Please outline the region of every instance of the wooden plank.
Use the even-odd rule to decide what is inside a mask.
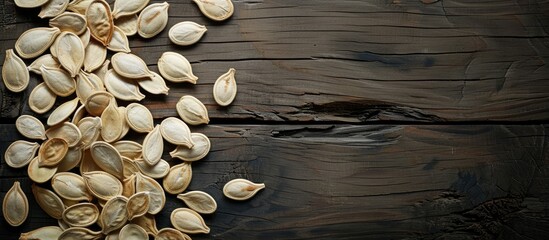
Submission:
[[[191,129],[195,132],[202,132],[211,138],[212,150],[206,158],[193,164],[193,179],[188,189],[207,191],[218,201],[218,211],[205,219],[212,230],[210,235],[196,235],[192,239],[353,239],[376,238],[399,239],[405,238],[446,239],[492,239],[497,237],[513,239],[522,238],[542,239],[548,234],[547,205],[549,170],[549,161],[547,151],[547,126],[479,125],[445,126],[416,125],[402,126],[373,125],[369,126],[343,125],[278,125],[274,126],[252,125],[214,125]],[[250,200],[243,202],[230,201],[222,196],[221,189],[226,182],[238,177],[265,183],[267,187]],[[31,199],[32,210],[28,220],[19,228],[8,227],[4,220],[0,220],[0,239],[16,239],[19,232],[56,223],[35,206]],[[25,177],[25,171],[10,169],[2,160],[0,167],[0,197],[4,196],[14,180],[21,180],[24,190],[29,194],[30,181]],[[0,126],[0,152],[4,152],[10,142],[21,138],[12,125],[4,124]],[[156,216],[159,227],[167,227],[170,211],[184,205],[172,196],[168,196],[168,202],[163,212]],[[168,153],[174,147],[166,144],[164,158],[170,159]],[[143,135],[133,135],[139,140]],[[169,160],[173,165],[178,160]]]
[[[540,0],[526,1],[505,0],[487,1],[448,0],[425,4],[420,1],[361,1],[343,0],[337,1],[247,0],[234,2],[237,11],[228,22],[215,23],[204,18],[192,1],[181,2],[170,1],[168,28],[178,22],[188,20],[207,25],[209,31],[197,45],[189,47],[179,47],[169,43],[166,30],[153,39],[131,38],[132,52],[144,58],[153,71],[161,54],[166,51],[177,51],[189,59],[199,80],[197,86],[170,83],[170,96],[149,97],[143,102],[151,108],[156,117],[175,116],[175,102],[184,94],[193,94],[207,105],[213,119],[241,119],[277,121],[333,121],[356,122],[386,120],[425,121],[479,121],[488,120],[503,121],[548,120],[549,80],[547,33],[549,18],[549,2]],[[0,3],[2,33],[0,40],[0,49],[13,48],[17,36],[29,28],[47,25],[47,21],[36,17],[37,9],[19,9],[9,0]],[[216,78],[230,67],[236,67],[239,93],[233,105],[227,108],[217,107],[211,95],[211,89]],[[29,92],[18,94],[9,92],[2,86],[0,117],[13,119],[20,113],[30,113],[25,101]],[[6,54],[1,50],[0,59]]]

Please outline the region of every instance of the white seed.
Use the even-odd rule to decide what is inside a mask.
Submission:
[[[14,1],[17,6],[23,8],[32,8],[39,7],[43,5],[49,1],[47,0],[16,0]]]
[[[137,82],[141,88],[142,88],[146,91],[153,94],[163,94],[168,95],[169,89],[166,85],[166,83],[162,77],[162,76],[152,71],[153,77],[139,80]]]
[[[29,101],[28,99],[29,106],[34,113],[42,114],[48,111],[52,108],[55,103],[57,96],[54,92],[50,90],[48,86],[43,82],[34,88],[29,96]]]
[[[74,147],[80,144],[81,138],[82,140],[82,135],[79,128],[74,124],[70,122],[64,122],[62,123],[49,128],[45,133],[48,138],[60,138],[66,141],[69,147]]]
[[[159,162],[154,165],[150,165],[145,161],[141,159],[135,159],[134,162],[138,169],[141,173],[152,178],[158,179],[164,177],[169,173],[170,167],[169,163],[166,161],[161,159]]]
[[[85,56],[83,66],[84,66],[84,70],[88,72],[91,72],[97,69],[102,66],[102,65],[106,59],[107,53],[107,48],[101,44],[101,43],[94,39],[91,39],[85,49]]]
[[[73,0],[68,4],[67,9],[68,10],[85,15],[86,11],[86,10],[88,7],[94,0]]]
[[[204,34],[206,33],[207,29],[204,25],[201,25],[191,21],[184,21],[176,24],[170,28],[169,33],[169,37],[172,43],[183,46],[191,45],[199,41]]]
[[[45,52],[52,44],[56,38],[61,32],[58,28],[54,27],[50,28],[46,27],[36,27],[38,28],[33,28],[26,31],[20,35],[15,44],[15,48],[18,54],[23,58],[33,58],[38,56]]]
[[[172,52],[166,52],[161,55],[158,61],[158,68],[161,75],[167,80],[174,82],[187,82],[195,84],[198,79],[192,72],[192,68],[189,62],[185,57],[178,53]]]
[[[4,197],[2,209],[3,211],[3,215],[5,219],[8,224],[15,227],[21,225],[26,219],[28,215],[29,207],[28,201],[26,196],[22,189],[21,189],[19,181],[15,181]]]
[[[22,233],[20,235],[19,240],[31,240],[35,239],[46,240],[57,240],[64,230],[57,226],[44,226],[46,227],[41,227],[31,231]]]
[[[41,140],[45,140],[46,138],[45,132],[45,128],[41,121],[35,117],[31,115],[20,115],[17,119],[15,124],[18,131],[20,133],[24,136],[31,139]]]
[[[178,146],[169,154],[174,158],[178,158],[184,161],[190,162],[199,160],[205,157],[209,153],[211,146],[211,144],[208,137],[201,133],[192,133],[191,138],[194,144],[193,148],[189,148],[184,146]]]
[[[88,203],[84,202],[85,203],[79,203],[66,208],[62,215],[64,221],[73,227],[87,227],[91,225],[96,222],[99,217],[100,212],[96,205],[92,203]]]
[[[168,173],[163,180],[163,186],[165,191],[171,194],[179,194],[186,190],[192,179],[192,168],[190,163],[182,163],[172,167]]]
[[[210,229],[205,223],[202,217],[198,213],[191,209],[187,208],[178,208],[174,210],[173,209],[170,219],[173,226],[177,229],[183,232],[192,234],[197,233],[202,233],[209,234]]]
[[[110,42],[107,47],[109,50],[117,52],[123,52],[127,53],[131,52],[131,50],[129,46],[129,42],[127,37],[125,33],[121,29],[116,26],[114,26],[114,28],[112,38]]]
[[[148,213],[153,214],[153,215],[159,213],[163,208],[166,202],[165,192],[160,184],[154,179],[144,175],[140,173],[136,173],[135,186],[135,192],[148,192],[150,197]]]
[[[76,88],[76,82],[66,70],[59,68],[53,68],[47,67],[43,65],[40,69],[41,70],[43,79],[49,89],[57,95],[61,97],[66,97],[70,95],[75,92]]]
[[[114,5],[112,14],[115,19],[116,19],[123,16],[133,15],[143,10],[149,2],[149,0],[139,0],[127,1],[119,0],[114,2]]]
[[[79,175],[69,172],[62,172],[60,173],[56,173],[51,179],[51,185],[53,189],[62,199],[76,201],[91,201],[92,197],[88,190],[83,178]]]
[[[47,120],[47,125],[52,126],[56,125],[64,121],[70,117],[73,114],[77,107],[80,100],[77,98],[74,99],[66,102],[57,107],[50,115]]]
[[[223,190],[224,195],[229,198],[235,200],[246,200],[252,197],[260,190],[265,188],[265,184],[261,183],[254,183],[246,179],[234,179],[225,184]]]
[[[79,35],[85,32],[87,27],[87,23],[84,15],[77,13],[69,12],[65,12],[49,20],[49,26],[58,28],[62,31],[68,31],[73,33]]]
[[[124,167],[121,156],[114,146],[108,143],[103,141],[96,141],[90,145],[90,150],[92,157],[97,165],[104,171],[113,175],[120,179],[124,179]]]
[[[100,171],[93,171],[87,172],[82,174],[82,176],[90,193],[96,197],[103,200],[108,200],[114,197],[121,195],[123,189],[122,184],[119,179],[112,175],[106,172]]]
[[[126,120],[130,127],[132,129],[137,132],[142,133],[146,133],[151,132],[154,128],[154,120],[152,115],[148,108],[141,104],[137,103],[130,103],[126,108]]]
[[[138,19],[138,33],[141,37],[146,38],[151,38],[155,36],[161,32],[166,26],[168,21],[168,11],[169,5],[166,1],[162,3],[154,3],[149,5],[140,12]]]
[[[142,151],[143,155],[143,159],[150,165],[154,165],[161,159],[164,147],[163,140],[160,130],[160,125],[156,125],[154,129],[147,134],[143,142],[143,147]]]
[[[63,32],[57,37],[56,44],[56,49],[58,60],[63,67],[70,73],[71,77],[75,77],[79,72],[84,63],[85,49],[83,44],[79,37],[75,34],[71,32]]]
[[[202,13],[207,17],[213,20],[218,21],[222,21],[227,19],[232,16],[234,11],[234,7],[231,0],[193,0],[198,6]]]
[[[209,124],[209,119],[207,110],[204,104],[199,100],[195,97],[190,95],[185,95],[180,98],[176,104],[176,110],[181,118],[188,124],[192,125]]]
[[[125,120],[120,114],[116,105],[116,101],[112,100],[109,104],[104,110],[101,115],[101,136],[104,141],[109,142],[114,142],[119,139],[119,138],[122,133]]]
[[[44,183],[50,180],[55,175],[57,171],[57,167],[56,166],[52,167],[43,167],[39,166],[39,157],[34,157],[36,158],[32,159],[28,166],[27,171],[29,178],[33,181],[37,183]]]
[[[40,147],[40,144],[23,140],[16,140],[8,146],[4,154],[4,160],[9,167],[16,168],[21,168],[27,166],[30,162],[35,156],[37,152]]]
[[[2,68],[2,77],[4,84],[9,91],[16,92],[20,92],[26,89],[29,83],[30,79],[29,72],[26,65],[23,60],[16,55],[12,49],[8,49],[6,52],[5,59]]]
[[[39,14],[37,15],[41,18],[49,18],[57,16],[64,12],[68,6],[69,0],[49,0],[49,1],[41,6],[41,10]]]
[[[27,67],[29,71],[33,72],[39,75],[41,75],[42,74],[40,68],[43,65],[47,67],[54,68],[60,68],[61,66],[58,61],[54,58],[52,54],[46,54],[42,55],[36,59]]]
[[[61,219],[64,211],[65,210],[65,206],[63,202],[59,196],[52,191],[45,188],[40,187],[34,183],[31,189],[37,203],[47,214],[53,218],[57,219]]]
[[[136,35],[138,26],[137,27],[138,15],[136,14],[131,14],[133,15],[123,16],[119,17],[114,20],[115,26],[117,26],[121,31],[125,33],[126,36],[131,36]]]
[[[191,148],[195,145],[191,137],[191,132],[189,128],[185,122],[177,118],[173,117],[168,117],[163,120],[160,125],[160,130],[163,138],[167,141],[171,143],[176,145],[180,145],[184,146],[188,148]]]
[[[128,101],[139,101],[145,98],[145,95],[140,92],[137,84],[131,79],[122,76],[112,69],[107,71],[104,79],[104,83],[106,88],[112,95],[118,99]]]
[[[123,196],[116,196],[107,201],[104,206],[101,212],[100,219],[102,226],[102,231],[104,234],[108,234],[121,228],[125,225],[128,219],[127,216],[127,205],[128,199]]]
[[[216,211],[217,207],[217,203],[213,197],[207,193],[202,191],[191,191],[186,193],[177,195],[177,198],[185,202],[188,207],[194,210],[199,213],[206,214],[210,214]]]
[[[111,40],[114,29],[114,25],[110,7],[108,3],[103,0],[97,0],[90,3],[85,13],[88,26],[90,30],[91,36],[97,40],[105,46],[107,46]]]
[[[219,77],[216,81],[213,88],[213,92],[214,100],[221,106],[227,106],[232,103],[236,96],[237,92],[237,86],[235,78],[235,74],[236,70],[234,68],[230,68],[229,71]]]
[[[117,73],[124,77],[134,79],[144,78],[149,77],[153,77],[152,73],[148,68],[146,64],[141,58],[136,55],[129,53],[124,53],[120,52],[112,55],[111,61],[113,68]]]

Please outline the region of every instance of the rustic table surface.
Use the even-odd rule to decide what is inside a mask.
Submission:
[[[175,51],[188,58],[199,80],[196,85],[168,82],[169,96],[148,95],[141,102],[151,110],[157,122],[168,116],[177,116],[174,105],[182,95],[191,94],[204,102],[212,119],[209,125],[190,128],[194,132],[202,132],[210,138],[213,147],[206,158],[193,164],[193,179],[188,189],[207,191],[218,201],[218,211],[204,219],[211,228],[210,235],[192,235],[193,239],[479,239],[545,239],[549,234],[549,158],[547,146],[549,123],[549,2],[542,0],[504,0],[490,1],[456,0],[233,0],[236,11],[230,20],[219,23],[206,19],[191,0],[180,1],[170,0],[168,28],[150,40],[130,36],[131,51],[143,58],[152,70],[157,71],[157,60],[164,51]],[[28,90],[21,93],[9,92],[1,82],[0,167],[0,198],[4,196],[14,181],[20,181],[30,203],[29,217],[23,225],[15,228],[0,219],[0,239],[17,239],[22,232],[58,223],[39,208],[32,195],[26,169],[14,169],[5,164],[3,153],[14,140],[23,139],[13,124],[20,114],[31,114],[45,121],[49,113],[39,115],[32,112],[27,104],[30,91],[43,79],[32,73]],[[47,26],[47,20],[37,17],[38,9],[20,9],[10,0],[2,0],[0,4],[0,59],[4,59],[6,49],[13,48],[18,36],[29,28]],[[196,45],[184,48],[170,43],[167,29],[184,19],[206,25],[208,32]],[[238,96],[230,107],[218,107],[211,95],[214,80],[231,67],[237,69]],[[235,177],[265,183],[267,187],[249,201],[237,202],[223,197],[222,186]],[[174,209],[185,205],[169,193],[166,207],[156,218],[159,229],[170,225],[169,214]],[[178,163],[167,154],[174,145],[166,145],[164,156],[171,164]],[[142,141],[143,134],[131,134],[132,138]]]

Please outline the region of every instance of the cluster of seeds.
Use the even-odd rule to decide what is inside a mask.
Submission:
[[[52,110],[48,116],[46,126],[36,117],[22,114],[16,121],[16,129],[29,140],[17,140],[8,147],[3,158],[9,166],[15,168],[27,167],[28,176],[34,183],[31,188],[37,203],[51,217],[58,220],[59,226],[44,227],[21,234],[21,239],[148,239],[150,235],[158,239],[191,239],[187,234],[210,232],[201,215],[216,212],[217,204],[213,197],[202,191],[185,191],[192,178],[192,162],[204,158],[210,150],[210,141],[206,135],[190,131],[189,125],[209,124],[208,110],[200,100],[190,95],[182,96],[175,106],[179,117],[169,117],[156,124],[149,109],[138,102],[145,98],[140,88],[151,94],[168,94],[169,90],[165,81],[194,83],[198,80],[186,58],[177,52],[164,52],[158,61],[159,74],[150,70],[140,57],[131,53],[127,37],[137,34],[144,38],[152,38],[165,29],[168,22],[168,2],[149,4],[149,0],[115,1],[113,7],[103,0],[15,0],[16,5],[25,8],[42,7],[39,17],[50,18],[48,27],[37,27],[24,32],[18,39],[14,49],[7,49],[2,72],[3,83],[12,92],[23,92],[29,84],[29,72],[41,75],[43,81],[32,90],[28,101],[31,110],[37,114],[44,114],[52,109],[58,97],[74,97]],[[26,220],[29,209],[27,198],[17,181],[3,199],[3,216],[10,225],[19,226]],[[176,45],[190,45],[198,42],[206,31],[206,27],[186,20],[176,24],[169,31],[169,39]],[[234,68],[230,69],[216,80],[213,89],[213,97],[220,106],[228,106],[235,98],[237,90]],[[243,179],[235,179],[225,184],[223,192],[226,197],[236,200],[249,199],[266,186]],[[232,16],[233,6],[230,0],[193,0],[204,15],[213,20],[222,21]],[[157,229],[154,216],[162,210],[166,201],[166,193],[176,195],[188,207],[175,209],[170,218],[173,228]],[[178,146],[168,154],[173,158],[183,162],[172,166],[163,159],[164,141]],[[146,134],[142,143],[125,138],[130,131]],[[120,106],[116,100],[129,101],[128,105]],[[22,59],[35,59],[28,67]],[[93,231],[92,225],[98,226],[101,230]],[[107,60],[108,50],[114,54]],[[45,187],[44,183],[51,183],[51,188]]]

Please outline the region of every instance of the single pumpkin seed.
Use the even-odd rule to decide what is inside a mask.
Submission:
[[[129,223],[131,224],[126,225],[120,230],[119,235],[119,239],[136,240],[145,240],[149,239],[147,233],[143,228],[138,225]]]
[[[91,155],[91,151],[88,149],[84,151],[84,155],[83,155],[79,169],[81,174],[83,173],[95,171],[104,171],[96,164]]]
[[[148,192],[138,192],[133,195],[128,199],[127,206],[127,212],[128,220],[131,220],[130,221],[135,218],[138,217],[142,216],[146,214],[149,208],[150,197]]]
[[[86,10],[88,7],[94,0],[73,0],[68,4],[67,9],[68,10],[85,15],[86,11]]]
[[[161,159],[163,151],[164,145],[162,136],[160,130],[160,125],[156,125],[154,129],[147,134],[143,142],[143,146],[142,150],[143,158],[150,166],[154,165]]]
[[[237,92],[237,87],[235,78],[235,74],[236,70],[234,68],[230,68],[229,71],[219,77],[216,81],[213,88],[213,92],[214,100],[221,106],[227,106],[232,103],[236,96]]]
[[[17,119],[15,124],[18,131],[20,133],[24,136],[31,139],[41,140],[45,140],[46,138],[45,132],[45,128],[41,121],[35,117],[31,115],[20,115]]]
[[[110,43],[113,33],[114,29],[114,25],[110,7],[108,3],[103,0],[97,0],[90,3],[85,13],[88,26],[90,30],[91,36],[97,40],[101,43],[106,47]]]
[[[105,91],[96,91],[91,94],[90,94],[86,100],[85,104],[84,104],[88,113],[93,116],[101,116],[104,110],[114,98],[111,94]]]
[[[112,175],[106,172],[102,171],[94,171],[90,172],[82,173],[82,176],[90,193],[96,197],[103,200],[108,200],[114,197],[121,195],[123,188],[122,184],[119,179]]]
[[[51,217],[57,219],[61,219],[63,215],[64,209],[65,211],[65,206],[63,202],[59,196],[55,193],[45,188],[40,187],[34,183],[31,187],[34,197],[39,206]]]
[[[81,227],[71,227],[67,229],[60,235],[58,240],[93,240],[101,238],[102,234],[100,231],[95,232],[87,228]]]
[[[146,133],[151,132],[154,128],[154,120],[152,115],[148,108],[141,104],[137,103],[130,103],[126,108],[126,118],[128,125],[129,123],[130,128],[137,132],[142,133]]]
[[[140,173],[136,173],[136,179],[135,181],[136,185],[135,192],[148,192],[150,197],[148,213],[153,214],[153,215],[159,213],[163,208],[166,202],[165,192],[160,184],[154,179],[144,175]]]
[[[123,129],[124,120],[120,114],[118,110],[118,106],[116,106],[116,101],[112,99],[109,104],[104,110],[101,115],[101,136],[104,141],[109,142],[113,142],[117,140],[121,134]]]
[[[169,89],[166,84],[166,83],[162,77],[162,76],[152,71],[153,77],[139,80],[137,82],[141,88],[142,88],[146,91],[152,94],[161,94],[168,95]]]
[[[61,198],[65,200],[80,201],[91,201],[92,197],[88,190],[84,180],[81,176],[74,173],[68,172],[61,172],[55,174],[51,179],[51,185],[53,189]]]
[[[49,128],[45,133],[48,138],[60,138],[66,141],[68,145],[68,147],[73,147],[77,146],[80,142],[82,137],[82,135],[78,127],[74,124],[70,122],[64,122],[60,124]]]
[[[205,192],[201,191],[191,191],[181,194],[177,195],[177,198],[185,202],[188,207],[197,212],[203,214],[210,214],[214,212],[217,208],[217,204],[215,200],[212,196]]]
[[[169,33],[169,38],[171,42],[178,45],[185,46],[191,45],[199,41],[204,34],[206,33],[207,29],[204,25],[201,25],[191,21],[184,21],[176,24],[170,28]]]
[[[99,91],[94,84],[90,78],[90,74],[80,71],[76,78],[76,85],[75,89],[76,95],[79,99],[80,103],[85,104],[86,101],[89,96],[96,91]]]
[[[135,174],[135,173],[140,171],[136,164],[133,162],[135,161],[127,157],[122,156],[123,168],[124,179],[126,179],[130,177]],[[124,184],[123,182],[123,186],[124,188]]]
[[[124,140],[113,143],[113,145],[118,151],[121,155],[127,157],[131,159],[136,159],[142,156],[142,145],[134,141],[128,140]]]
[[[145,160],[141,159],[135,159],[134,162],[140,172],[145,175],[155,179],[164,178],[168,173],[170,169],[170,164],[166,161],[161,159],[159,162],[154,165],[149,165]]]
[[[193,0],[198,6],[201,12],[207,17],[213,20],[218,21],[222,21],[227,19],[233,15],[234,11],[234,7],[231,0]]]
[[[192,234],[197,233],[202,233],[209,234],[210,229],[205,223],[202,217],[198,213],[191,209],[187,208],[178,208],[173,210],[170,217],[170,221],[175,228],[183,232]]]
[[[260,190],[265,188],[265,184],[261,183],[255,183],[245,179],[237,178],[239,179],[234,179],[225,184],[223,190],[224,195],[229,198],[235,200],[246,200],[252,197]]]
[[[69,171],[79,165],[83,156],[83,149],[80,147],[70,147],[65,155],[65,156],[58,165],[58,172],[64,172]]]
[[[192,73],[192,68],[189,62],[185,57],[178,53],[172,52],[166,52],[161,55],[158,61],[158,69],[161,75],[167,80],[174,82],[189,82],[195,85],[198,78]]]
[[[137,84],[131,79],[119,75],[115,70],[111,69],[107,71],[105,76],[104,81],[106,88],[112,95],[118,99],[128,101],[140,101],[146,97],[140,92]]]
[[[85,16],[82,14],[70,12],[65,12],[49,20],[49,26],[58,28],[62,31],[68,31],[73,33],[79,35],[85,32],[87,27]]]
[[[162,3],[154,3],[149,5],[140,12],[138,19],[138,33],[141,37],[146,38],[151,38],[155,36],[161,32],[166,26],[168,21],[168,11],[169,5],[166,1]]]
[[[132,36],[136,34],[137,32],[137,25],[138,15],[136,14],[131,14],[133,15],[123,16],[119,17],[114,20],[115,26],[117,26],[121,31],[125,33],[126,36]]]
[[[149,2],[149,0],[135,0],[133,1],[116,1],[115,0],[112,14],[115,19],[117,19],[123,16],[133,15],[139,12],[145,8]]]
[[[11,143],[6,150],[4,154],[4,160],[10,167],[15,168],[20,168],[24,167],[30,163],[30,162],[35,156],[37,152],[40,147],[40,144],[23,140],[18,140]]]
[[[21,92],[27,88],[30,80],[29,70],[28,70],[26,65],[22,59],[16,55],[13,49],[7,49],[4,61],[2,68],[2,77],[4,84],[9,91],[16,92]]]
[[[199,160],[203,158],[207,155],[211,148],[211,144],[207,136],[201,133],[192,133],[191,136],[194,145],[191,149],[185,146],[178,146],[169,154],[174,158],[178,158],[182,160],[190,162]]]
[[[173,144],[178,145],[184,146],[188,148],[191,148],[195,145],[191,137],[191,132],[189,128],[185,122],[177,118],[173,117],[168,117],[163,120],[160,125],[160,130],[163,138],[167,141]]]
[[[44,226],[46,227],[41,227],[28,232],[21,233],[19,239],[20,240],[38,240],[36,239],[43,240],[57,240],[62,233],[63,231],[60,227],[56,226]]]
[[[33,58],[37,57],[46,51],[52,44],[56,38],[61,32],[58,28],[54,27],[38,27],[27,30],[19,36],[15,44],[15,48],[18,54],[23,58]]]
[[[53,126],[58,124],[64,121],[70,117],[73,114],[77,107],[79,102],[79,97],[74,99],[66,102],[57,107],[50,115],[47,120],[47,125],[49,126]]]
[[[85,49],[85,55],[83,64],[84,68],[85,71],[90,72],[91,72],[101,67],[105,60],[106,60],[107,52],[107,48],[101,44],[101,43],[94,39],[91,39]]]
[[[153,77],[152,73],[148,68],[145,62],[138,56],[134,54],[130,53],[124,53],[120,52],[115,54],[111,58],[111,62],[114,70],[120,75],[124,77],[132,79],[136,79],[148,77]]]
[[[126,208],[128,200],[125,196],[116,196],[107,201],[104,206],[102,210],[100,215],[100,219],[102,226],[102,231],[104,234],[108,234],[121,228],[125,225],[128,219],[127,214]]]
[[[92,157],[97,165],[104,171],[111,174],[116,177],[120,179],[124,179],[124,165],[122,161],[122,158],[116,148],[110,144],[104,141],[96,141],[90,145],[90,150]]]
[[[50,110],[54,106],[57,96],[54,92],[50,90],[46,83],[43,82],[34,87],[30,94],[28,102],[31,110],[38,114],[42,114]]]
[[[3,211],[3,215],[8,224],[15,227],[21,225],[26,219],[28,215],[29,207],[28,201],[26,196],[21,187],[19,181],[15,181],[4,197],[2,209]]]
[[[43,5],[49,1],[47,0],[16,0],[13,2],[17,5],[16,6],[23,8],[32,8],[39,7]]]
[[[54,68],[60,68],[61,66],[59,62],[58,62],[56,58],[54,58],[52,54],[45,54],[43,55],[42,55],[36,59],[27,67],[29,71],[33,72],[39,75],[43,74],[42,73],[40,69],[41,66],[43,65],[47,67]]]
[[[66,208],[62,215],[64,221],[71,226],[76,227],[87,227],[91,225],[96,222],[99,217],[100,212],[96,205],[92,203],[88,203],[84,202],[85,203],[79,203]]]
[[[70,95],[75,92],[76,88],[76,84],[75,80],[71,77],[70,73],[65,70],[61,68],[53,68],[47,67],[43,65],[40,69],[42,73],[42,77],[49,89],[57,95],[61,97],[66,97]]]
[[[50,180],[56,174],[57,170],[57,166],[51,167],[40,167],[39,164],[39,158],[38,156],[34,158],[33,158],[29,164],[27,169],[27,173],[30,179],[33,181],[37,183],[44,183]]]
[[[82,146],[84,149],[88,149],[93,142],[97,141],[100,135],[101,123],[101,119],[98,117],[85,117],[79,121],[77,125],[82,135],[81,142]]]
[[[192,168],[190,163],[185,162],[174,166],[170,168],[170,170],[163,180],[163,186],[165,191],[171,194],[179,194],[186,190],[192,179]]]
[[[123,52],[127,53],[131,52],[131,50],[129,46],[129,42],[125,32],[116,26],[114,26],[113,35],[111,40],[107,48],[112,51],[119,52]]]
[[[55,17],[59,15],[65,11],[68,5],[69,1],[70,0],[50,0],[45,4],[41,5],[41,10],[38,15],[41,18],[48,18]]]
[[[190,236],[176,229],[172,228],[164,228],[160,230],[159,230],[157,235],[155,236],[155,240],[191,240]]]
[[[53,167],[57,166],[59,162],[63,159],[66,154],[68,150],[68,143],[64,139],[58,138],[52,138],[43,142],[38,153],[38,167]]]
[[[190,95],[185,95],[180,98],[176,104],[176,109],[179,115],[187,124],[194,125],[207,124],[209,123],[209,119],[207,110],[204,104],[199,100],[195,97]]]
[[[56,43],[57,41],[56,47],[57,55],[59,63],[70,73],[70,76],[74,78],[79,72],[83,65],[85,56],[85,49],[83,44],[80,38],[75,34],[71,32],[62,32],[57,38]]]

